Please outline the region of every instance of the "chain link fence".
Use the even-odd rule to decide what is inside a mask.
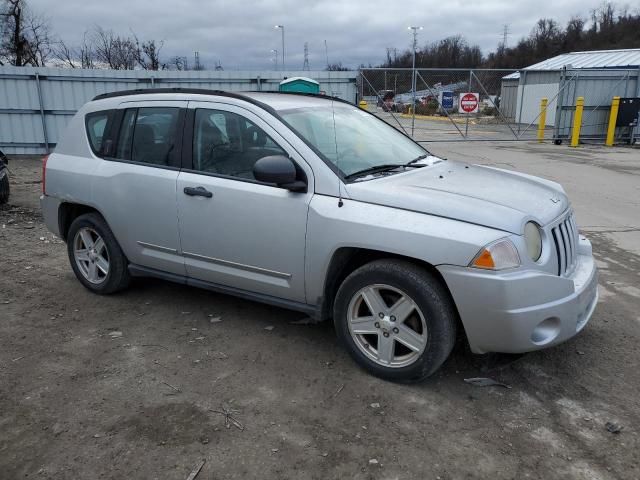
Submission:
[[[540,133],[545,139],[560,142],[571,135],[572,121],[577,96],[584,96],[583,138],[604,141],[613,96],[640,96],[637,90],[637,70],[598,72],[579,70],[520,71],[497,69],[415,69],[393,69],[371,68],[361,70],[359,81],[359,97],[368,103],[366,108],[377,116],[421,142],[456,141],[529,141],[537,139]],[[546,108],[541,102],[546,98]]]

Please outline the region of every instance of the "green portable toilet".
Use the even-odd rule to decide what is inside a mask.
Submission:
[[[280,82],[279,89],[280,92],[293,92],[304,93],[319,94],[320,90],[319,83],[311,78],[303,77],[291,77]]]

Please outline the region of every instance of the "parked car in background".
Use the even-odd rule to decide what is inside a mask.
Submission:
[[[589,241],[578,232],[575,216],[564,190],[556,183],[515,172],[439,159],[385,122],[351,104],[326,97],[262,92],[239,94],[197,90],[157,89],[100,95],[77,111],[53,154],[44,161],[41,204],[47,227],[66,241],[71,267],[81,284],[93,292],[106,295],[126,288],[132,277],[157,277],[304,312],[319,320],[332,319],[338,336],[356,362],[375,375],[392,380],[415,381],[433,374],[447,358],[462,328],[473,352],[524,352],[549,347],[571,338],[585,327],[597,303],[597,273]]]
[[[8,172],[8,158],[0,150],[0,204],[7,203],[10,195],[9,170]]]

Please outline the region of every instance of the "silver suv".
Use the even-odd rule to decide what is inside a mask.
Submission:
[[[157,277],[305,312],[317,319],[332,319],[338,336],[356,361],[375,375],[394,380],[418,380],[435,372],[451,352],[457,334],[464,332],[473,352],[525,352],[557,344],[583,330],[597,303],[597,274],[589,241],[579,234],[568,198],[559,184],[519,173],[439,159],[388,124],[348,103],[324,97],[273,93],[234,94],[215,91],[171,89],[121,92],[97,96],[74,116],[55,152],[44,162],[42,206],[47,228],[67,241],[70,264],[80,282],[94,293],[109,294],[127,287],[131,277]]]

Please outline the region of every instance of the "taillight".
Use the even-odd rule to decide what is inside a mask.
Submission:
[[[48,154],[43,157],[42,162],[42,180],[41,184],[42,190],[42,194],[46,194],[46,167],[49,156],[49,154]]]

